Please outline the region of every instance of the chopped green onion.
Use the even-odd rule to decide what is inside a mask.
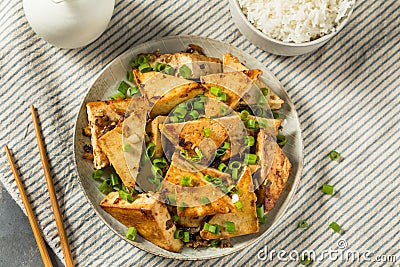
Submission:
[[[153,165],[154,165],[159,168],[161,168],[161,169],[166,167],[167,163],[166,159],[163,157],[161,158],[154,158],[153,161]]]
[[[131,152],[132,150],[132,146],[128,143],[124,144],[123,144],[122,148],[124,152]]]
[[[176,195],[174,194],[168,194],[167,199],[168,197],[168,203],[172,205],[176,204]]]
[[[231,174],[232,179],[236,180],[237,178],[238,180],[238,175],[239,169],[232,169]]]
[[[306,220],[301,220],[300,222],[299,220],[298,227],[298,228],[305,229],[303,228],[308,228],[309,226],[309,225]]]
[[[240,112],[240,116],[241,120],[246,121],[248,118],[250,114],[249,111],[245,110],[244,110]]]
[[[225,106],[219,106],[219,114],[224,115],[227,111],[227,107]]]
[[[336,232],[339,233],[341,231],[341,227],[335,222],[333,222],[328,226]]]
[[[208,227],[208,231],[215,234],[216,230],[216,226],[214,225],[209,225]]]
[[[256,154],[245,154],[244,163],[247,164],[252,165],[256,164],[257,160],[257,158],[258,158]]]
[[[129,203],[133,202],[134,200],[132,194],[126,192],[122,190],[119,190],[119,196],[122,200],[123,199]]]
[[[206,222],[205,221],[203,228],[203,230],[209,231],[211,225]]]
[[[225,221],[225,228],[226,232],[231,233],[235,233],[235,226],[234,222],[227,221],[226,223]]]
[[[210,128],[204,128],[204,135],[205,137],[209,137],[210,135]]]
[[[215,87],[211,87],[210,89],[210,93],[213,95],[218,97],[221,96],[222,90],[221,88]]]
[[[225,92],[223,92],[220,94],[221,95],[216,98],[220,101],[226,102],[225,101],[227,100],[227,96]]]
[[[215,248],[220,247],[221,241],[222,243],[221,239],[213,239],[215,240],[211,240],[210,245],[211,247]]]
[[[190,103],[186,101],[184,102],[183,102],[177,105],[177,107],[182,107],[186,109],[187,111],[188,107],[188,103]]]
[[[261,218],[265,216],[264,213],[264,205],[262,204],[260,205],[259,203],[256,207],[256,213],[258,218]]]
[[[196,101],[202,103],[204,103],[206,101],[207,97],[203,95],[197,95],[195,98]]]
[[[190,238],[188,237],[190,237],[189,232],[184,231],[186,232],[184,232],[183,242],[189,242]]]
[[[239,169],[241,167],[241,163],[238,161],[234,161],[229,164],[229,169]]]
[[[160,72],[164,70],[166,66],[167,65],[159,62],[155,62],[155,64],[153,68],[154,71]]]
[[[330,152],[329,155],[330,159],[333,161],[338,160],[340,158],[340,154],[336,151],[334,150]]]
[[[130,86],[124,81],[122,81],[119,86],[117,90],[123,94],[126,95],[127,92]]]
[[[269,90],[268,88],[260,88],[261,91],[264,96],[268,96]]]
[[[218,186],[222,185],[222,179],[218,177],[219,178],[213,178],[215,179],[211,182],[215,185]]]
[[[168,65],[166,65],[164,71],[165,74],[169,75],[173,75],[175,74],[175,70],[172,66]]]
[[[162,176],[163,176],[163,171],[161,170],[162,169],[154,165],[151,166],[151,171],[154,177],[157,177],[157,175]]]
[[[126,232],[126,237],[128,240],[132,240],[132,242],[135,238],[137,234],[137,229],[134,227],[129,227],[127,233]]]
[[[180,185],[185,186],[190,186],[192,181],[192,177],[190,176],[183,176],[180,180]]]
[[[170,122],[174,123],[178,123],[179,121],[178,117],[174,116],[170,116],[169,118]]]
[[[236,185],[233,184],[231,185],[227,188],[227,192],[232,193],[239,193],[240,190],[239,189]]]
[[[113,191],[111,184],[111,183],[110,179],[108,179],[104,181],[103,182],[99,187],[99,191],[102,193],[107,195],[108,194]]]
[[[142,73],[145,73],[151,71],[152,69],[149,63],[147,62],[142,64],[138,67],[140,69],[138,70]]]
[[[178,231],[177,229],[174,233],[174,239],[182,239],[184,237],[183,230],[178,229]]]
[[[101,178],[103,174],[103,171],[101,170],[96,170],[94,171],[93,171],[91,175],[94,180],[97,180]]]
[[[322,192],[326,194],[331,195],[334,193],[334,187],[330,185],[326,184],[325,183],[322,187]]]
[[[245,145],[246,147],[250,147],[254,145],[255,143],[255,138],[252,136],[246,136]]]
[[[280,114],[276,112],[272,112],[274,120],[275,119],[280,119]]]
[[[131,97],[139,93],[139,89],[138,86],[135,85],[135,86],[129,88],[127,92],[127,96],[130,97]]]
[[[133,82],[134,80],[134,76],[132,71],[128,71],[127,73],[127,77],[126,75],[128,81]]]
[[[110,97],[111,100],[125,99],[126,98],[125,94],[124,94],[120,92],[119,92],[115,94]]]
[[[241,202],[242,201],[237,201],[235,204],[235,205],[237,209],[241,209],[243,206]]]
[[[193,120],[197,120],[199,117],[199,112],[196,110],[191,110],[189,113],[190,118]]]
[[[212,175],[207,174],[205,176],[204,174],[204,179],[209,182],[211,182],[215,180],[216,179],[211,176]]]
[[[132,67],[138,67],[139,66],[138,59],[134,59],[131,64]]]
[[[179,118],[184,118],[186,116],[187,112],[187,108],[181,107],[178,106],[173,112],[174,115]]]
[[[154,143],[151,142],[147,145],[146,150],[146,154],[147,154],[149,158],[153,158],[154,155],[156,151],[156,147]]]
[[[187,206],[185,202],[181,202],[178,208],[179,211],[181,211]]]
[[[279,134],[277,137],[277,142],[280,147],[283,147],[287,142],[287,137],[284,135]]]
[[[255,129],[257,128],[256,125],[256,120],[252,119],[248,119],[246,123],[247,128],[251,129]]]
[[[224,163],[220,163],[218,167],[218,170],[222,172],[225,172],[227,168],[226,164]]]
[[[189,157],[188,152],[186,150],[182,149],[180,151],[180,155],[186,159]]]
[[[177,222],[179,220],[179,216],[175,215],[174,215],[172,219],[173,219],[174,222]]]
[[[261,105],[265,105],[267,102],[266,97],[264,95],[260,95],[258,101],[259,104]]]
[[[112,173],[110,176],[111,187],[112,186],[120,185],[121,183],[119,178],[116,174]]]
[[[210,201],[206,196],[202,196],[200,199],[200,200],[202,203],[203,204],[209,204],[210,202]]]
[[[141,55],[139,56],[138,56],[137,60],[137,64],[140,65],[146,63],[148,63],[148,59],[145,55]]]
[[[305,253],[301,256],[300,260],[300,264],[302,265],[306,265],[310,264],[312,260],[307,253]]]
[[[201,160],[204,156],[198,147],[196,147],[195,150],[195,152],[198,158]]]
[[[204,104],[201,102],[194,102],[193,105],[193,109],[200,110],[204,110]]]
[[[220,157],[225,154],[226,150],[219,148],[215,151],[215,153],[216,157]]]
[[[230,143],[226,141],[224,141],[222,145],[220,147],[221,149],[228,150],[230,147]]]
[[[266,216],[264,216],[259,218],[258,219],[259,223],[261,224],[265,224],[266,222]]]
[[[180,77],[187,79],[185,78],[190,78],[192,72],[190,68],[186,65],[182,65],[179,69],[179,74],[182,76]]]

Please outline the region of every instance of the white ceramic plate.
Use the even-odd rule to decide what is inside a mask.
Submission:
[[[126,241],[125,235],[127,228],[99,207],[100,202],[105,196],[98,191],[99,183],[90,177],[93,170],[93,165],[91,161],[83,159],[84,145],[90,143],[89,138],[82,135],[82,129],[88,125],[86,110],[86,103],[91,101],[106,100],[116,92],[116,88],[121,81],[125,79],[127,71],[131,70],[130,63],[139,53],[152,52],[159,49],[161,53],[171,53],[185,51],[189,44],[196,44],[201,46],[207,56],[222,58],[223,54],[230,53],[236,56],[251,69],[259,69],[263,71],[262,79],[268,85],[286,102],[279,111],[286,120],[282,133],[288,137],[288,142],[283,149],[293,165],[292,170],[285,189],[275,207],[267,216],[267,223],[261,226],[259,233],[230,239],[233,247],[224,249],[216,248],[193,249],[184,247],[180,253],[169,252],[156,246],[139,236],[133,241],[127,241],[145,251],[164,257],[185,260],[196,260],[220,257],[244,249],[253,243],[259,241],[269,235],[275,234],[269,230],[272,224],[276,223],[288,207],[297,187],[302,169],[303,151],[299,121],[293,105],[290,99],[280,83],[273,74],[254,58],[234,47],[215,40],[198,37],[184,36],[186,37],[171,37],[148,42],[137,46],[119,56],[101,71],[94,81],[81,105],[75,126],[74,147],[76,167],[82,188],[89,201],[99,216],[109,228]]]

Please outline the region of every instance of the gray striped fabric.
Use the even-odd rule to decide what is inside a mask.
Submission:
[[[400,152],[400,67],[399,58],[400,2],[396,0],[359,0],[349,24],[325,46],[314,53],[298,57],[279,57],[261,51],[240,34],[230,16],[227,1],[186,1],[156,0],[117,1],[113,17],[107,30],[97,41],[81,49],[68,50],[52,47],[33,33],[23,13],[21,1],[1,0],[0,5],[0,125],[0,146],[7,144],[12,148],[30,200],[44,236],[56,253],[62,257],[55,223],[53,219],[28,108],[33,103],[38,109],[52,172],[76,266],[123,266],[146,265],[203,266],[242,265],[251,266],[268,264],[296,266],[298,261],[258,260],[257,253],[266,246],[272,251],[313,249],[318,253],[330,248],[338,249],[338,239],[345,239],[348,249],[363,252],[369,249],[371,260],[350,261],[325,259],[317,265],[391,265],[395,263],[373,262],[376,255],[396,255],[400,262]],[[171,35],[196,35],[217,39],[240,48],[264,63],[281,81],[294,103],[299,115],[303,134],[305,152],[303,175],[293,203],[281,220],[274,225],[270,235],[264,240],[228,257],[192,263],[165,259],[139,250],[115,236],[94,213],[79,186],[73,164],[72,147],[74,119],[81,101],[95,75],[115,57],[135,45],[145,41]],[[0,159],[0,180],[21,207],[21,201],[3,152]],[[319,187],[325,183],[333,184],[340,197],[331,197],[321,194]],[[345,159],[339,163],[330,161],[326,156],[332,148],[340,151]],[[327,226],[334,220],[346,231],[343,235],[334,234]],[[297,229],[297,221],[305,219],[311,224],[307,230]]]

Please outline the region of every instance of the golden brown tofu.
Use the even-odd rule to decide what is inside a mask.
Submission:
[[[248,69],[244,64],[239,61],[239,59],[231,54],[225,54],[223,57],[223,68],[224,72],[233,72],[238,71],[249,70]],[[261,80],[257,80],[255,83],[258,88],[267,88],[269,92],[267,98],[268,103],[272,111],[273,110],[277,110],[281,108],[281,106],[284,102],[280,97],[263,82]]]
[[[140,235],[157,246],[172,252],[179,252],[183,245],[182,241],[174,238],[174,235],[176,228],[165,204],[159,201],[158,200],[158,194],[151,193],[139,194],[131,204],[120,198],[118,192],[111,192],[100,204],[101,207],[119,221],[128,227],[135,227]]]
[[[241,98],[247,93],[252,90],[253,84],[259,77],[263,73],[259,70],[248,70],[242,71],[225,73],[211,74],[206,76],[202,76],[201,79],[202,85],[206,88],[206,92],[203,94],[207,97],[217,99],[217,96],[211,93],[211,88],[214,87],[220,88],[222,92],[226,94],[226,99],[225,103],[233,109],[237,107]]]
[[[146,132],[151,142],[155,144],[156,148],[154,157],[162,157],[163,155],[163,149],[162,142],[161,133],[159,129],[159,125],[164,123],[164,122],[167,117],[165,116],[157,116],[157,117],[153,119],[150,123],[147,124],[146,128]]]
[[[199,216],[194,216],[192,217],[179,217],[177,224],[182,227],[189,228],[196,228],[200,227],[205,217],[203,216],[197,217]]]
[[[201,230],[200,234],[202,238],[207,239],[227,238],[259,232],[259,225],[256,210],[256,195],[253,190],[252,177],[251,172],[249,167],[245,167],[239,180],[237,186],[239,189],[239,200],[242,204],[242,208],[237,210],[238,211],[234,213],[222,214],[217,214],[210,219],[208,223],[212,225],[216,225],[216,224],[220,226],[220,234],[214,234],[210,232],[205,230]],[[226,231],[226,222],[230,222],[234,224],[235,230],[234,232],[230,232]]]
[[[234,212],[236,209],[230,197],[224,194],[220,189],[204,179],[202,173],[187,162],[178,155],[174,154],[171,165],[166,174],[163,183],[164,188],[171,193],[175,193],[175,196],[178,216],[183,217],[197,216],[197,217],[222,213]],[[181,181],[183,177],[190,177],[190,184],[186,186],[181,185]],[[209,200],[207,204],[203,203],[205,197]]]
[[[119,121],[123,120],[126,110],[130,102],[130,99],[126,99],[122,100],[112,100],[106,101],[90,102],[86,104],[89,124],[91,131],[91,142],[93,149],[94,162],[94,166],[97,170],[103,168],[109,164],[109,160],[105,154],[100,148],[98,143],[100,137],[114,128],[119,124]]]
[[[135,79],[143,96],[148,100],[150,107],[151,105],[150,117],[153,118],[159,115],[166,115],[175,107],[179,104],[195,97],[195,96],[203,93],[204,89],[201,85],[193,81],[187,80],[182,78],[164,74],[159,72],[155,72],[141,73],[139,70],[135,69],[133,71]]]
[[[257,137],[257,143],[256,154],[258,155],[260,166],[260,172],[255,174],[255,179],[261,183],[257,190],[257,203],[264,204],[265,210],[266,213],[272,209],[282,192],[285,186],[291,171],[291,164],[289,160],[285,155],[280,147],[275,142],[268,132],[261,129]]]

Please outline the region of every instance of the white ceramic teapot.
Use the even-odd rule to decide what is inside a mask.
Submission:
[[[41,37],[48,42],[57,47],[64,48],[74,48],[81,47],[90,43],[97,39],[106,29],[114,11],[115,0],[23,0],[23,6],[26,17],[33,30]]]

